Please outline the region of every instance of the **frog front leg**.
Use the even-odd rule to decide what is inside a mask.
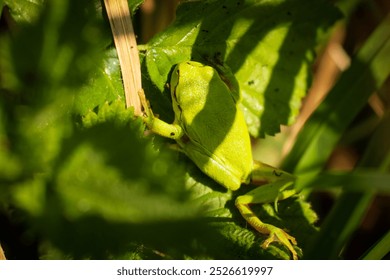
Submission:
[[[296,193],[294,189],[288,189],[294,182],[294,177],[288,173],[260,162],[255,162],[252,174],[252,181],[256,182],[263,181],[271,182],[261,186],[251,191],[244,195],[237,197],[235,204],[241,214],[248,223],[259,232],[269,237],[263,242],[262,246],[265,250],[271,242],[279,242],[288,248],[292,255],[293,259],[298,259],[297,254],[293,246],[297,244],[296,239],[285,232],[285,231],[273,225],[262,222],[250,208],[250,204],[260,204],[276,202],[287,198]]]
[[[153,111],[151,110],[149,102],[147,101],[143,90],[141,89],[138,93],[144,112],[143,120],[147,127],[153,132],[163,137],[170,138],[174,140],[180,139],[184,134],[182,127],[176,124],[170,124],[165,122],[154,116]]]

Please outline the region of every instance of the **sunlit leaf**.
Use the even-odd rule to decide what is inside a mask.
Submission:
[[[320,31],[325,30],[334,22],[338,15],[337,10],[323,1],[297,0],[260,1],[256,0],[246,1],[188,1],[179,6],[175,22],[169,28],[152,39],[145,47],[145,63],[151,80],[162,93],[173,65],[188,60],[224,62],[233,70],[239,82],[242,96],[242,106],[251,134],[255,136],[273,135],[279,131],[281,124],[291,124],[299,110],[301,100],[309,86],[310,67],[314,57],[314,50],[317,45]],[[169,102],[169,94],[164,92],[165,96],[158,98],[157,111],[160,102]],[[155,93],[149,98],[156,98]]]

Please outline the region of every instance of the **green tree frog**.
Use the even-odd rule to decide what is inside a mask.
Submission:
[[[155,117],[145,98],[144,93],[140,92],[141,102],[144,108],[144,122],[151,131],[158,134],[175,140],[182,151],[207,175],[223,186],[233,191],[238,189],[243,184],[267,183],[243,195],[237,197],[235,203],[241,214],[250,225],[259,232],[269,236],[261,246],[266,249],[271,242],[279,242],[288,248],[292,255],[293,259],[297,259],[297,253],[292,245],[296,245],[295,238],[289,235],[285,231],[270,224],[263,223],[250,208],[250,204],[267,203],[287,198],[296,193],[293,189],[289,188],[295,180],[293,176],[281,170],[253,160],[252,156],[250,138],[244,116],[238,105],[239,97],[238,83],[228,68],[224,66],[211,67],[194,61],[188,61],[176,65],[171,75],[170,88],[175,119],[171,125]]]

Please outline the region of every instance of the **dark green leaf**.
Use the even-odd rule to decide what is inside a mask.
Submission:
[[[8,7],[9,7],[11,15],[16,22],[21,23],[30,23],[35,22],[38,18],[42,10],[42,6],[44,5],[46,1],[44,0],[3,0],[4,4]]]

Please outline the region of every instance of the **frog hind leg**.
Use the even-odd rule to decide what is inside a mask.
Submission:
[[[238,196],[236,199],[235,204],[243,217],[251,226],[259,232],[269,237],[262,243],[262,248],[265,249],[273,242],[278,242],[288,248],[291,253],[294,260],[298,259],[297,254],[293,246],[293,245],[297,245],[295,238],[288,234],[283,230],[273,225],[262,222],[250,208],[250,204],[261,204],[273,202],[287,198],[295,194],[295,191],[290,189],[286,190],[287,187],[293,183],[290,181],[283,181],[278,181],[264,185],[253,190],[244,195]]]

